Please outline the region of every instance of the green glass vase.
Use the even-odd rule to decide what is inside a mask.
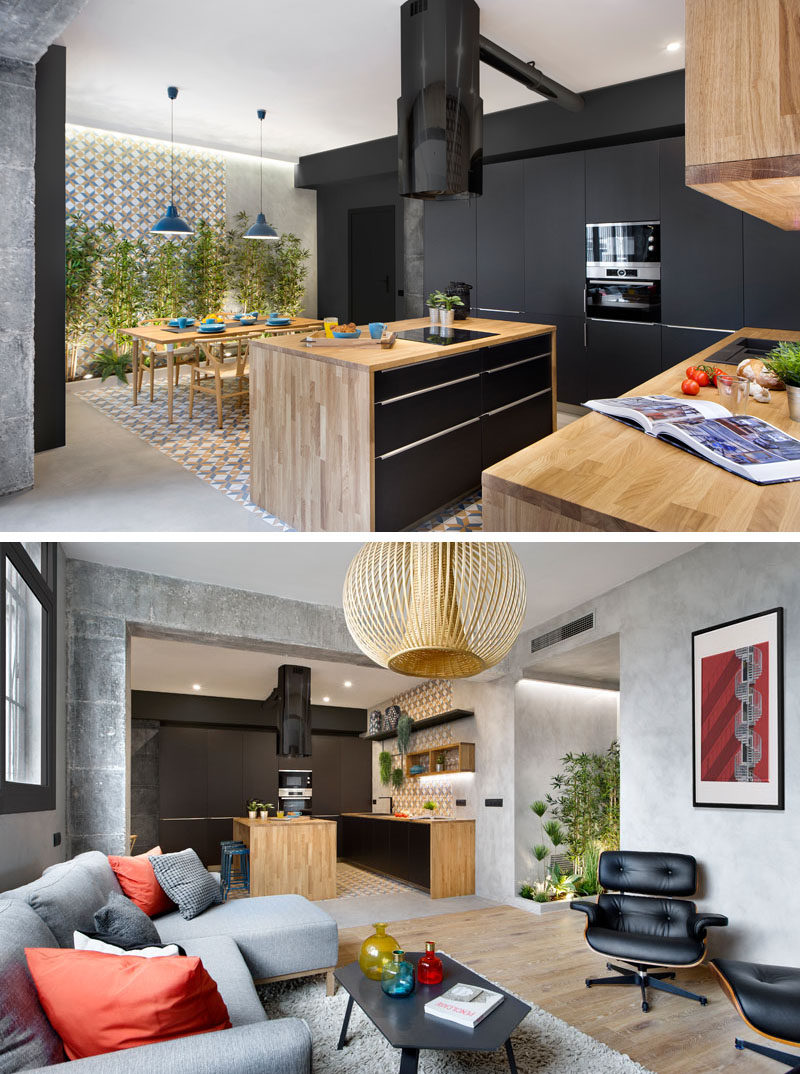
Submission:
[[[394,951],[398,946],[397,942],[393,937],[386,934],[387,923],[376,923],[372,926],[376,932],[367,938],[362,945],[359,954],[359,965],[366,978],[380,982],[384,965],[392,961]]]

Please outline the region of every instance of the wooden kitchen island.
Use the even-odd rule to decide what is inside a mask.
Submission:
[[[250,851],[250,895],[255,896],[286,894],[300,894],[311,900],[336,898],[336,821],[300,817],[285,819],[272,818],[268,819],[233,818],[233,839],[243,841]]]
[[[384,814],[346,813],[342,815],[342,857],[354,864],[414,885],[428,891],[433,899],[475,894],[475,821],[466,819],[406,819]]]
[[[412,526],[480,485],[482,469],[555,430],[555,329],[548,325],[470,318],[453,325],[458,330],[487,333],[481,338],[442,345],[399,338],[392,349],[382,349],[365,328],[358,343],[325,340],[308,346],[297,337],[271,338],[252,342],[250,351],[251,500],[301,531],[396,531]],[[427,329],[427,318],[392,323],[391,330]]]
[[[606,416],[592,412],[545,439],[488,468],[483,475],[483,529],[490,531],[698,531],[800,531],[800,482],[760,485],[736,476],[704,460]],[[800,333],[746,327],[626,393],[630,395],[669,394],[683,399],[680,387],[687,366],[713,362],[716,353],[738,338],[800,341]],[[789,420],[786,392],[773,392],[769,404],[749,403],[748,412],[800,439],[800,424]],[[702,389],[699,398],[718,400],[715,388]]]

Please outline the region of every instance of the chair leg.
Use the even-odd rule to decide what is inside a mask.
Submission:
[[[737,1050],[751,1050],[757,1053],[774,1060],[791,1066],[792,1069],[785,1074],[796,1074],[796,1071],[800,1069],[797,1065],[797,1056],[787,1053],[759,1044],[744,1040],[740,1038],[735,1038],[735,1046]]]
[[[650,1009],[647,997],[647,988],[650,987],[698,1001],[701,1005],[707,1005],[707,997],[689,992],[674,985],[666,984],[665,979],[676,977],[674,971],[661,971],[653,973],[648,972],[647,966],[629,967],[625,968],[608,962],[607,968],[620,976],[595,979],[585,979],[586,986],[591,987],[595,985],[637,985],[641,988],[642,1000],[642,1011],[646,1012]]]
[[[194,367],[190,367],[189,403],[188,416],[191,421],[193,414],[193,408],[195,384],[195,379],[196,371]]]
[[[215,387],[217,411],[218,427],[221,430],[223,426],[222,413],[222,380],[218,373],[215,375]]]
[[[683,989],[675,985],[666,983],[659,975],[649,975],[649,983],[653,988],[698,1001],[704,1007],[707,1003],[707,997]]]
[[[154,399],[154,383],[155,363],[155,359],[154,355],[151,355],[150,362],[150,401],[152,402]]]

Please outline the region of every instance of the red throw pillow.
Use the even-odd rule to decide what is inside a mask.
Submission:
[[[174,956],[151,959],[70,949],[26,948],[25,953],[41,1004],[55,1032],[61,1037],[67,1056],[71,1060],[231,1027],[227,1009],[214,981],[205,970],[199,958]]]
[[[168,897],[158,883],[152,866],[147,855],[131,856],[108,856],[109,863],[116,876],[124,894],[150,917],[175,908],[175,904]],[[149,853],[161,853],[159,847]]]

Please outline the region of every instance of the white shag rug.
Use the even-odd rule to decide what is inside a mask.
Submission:
[[[347,992],[338,984],[335,997],[325,997],[324,978],[304,978],[257,987],[269,1018],[299,1017],[309,1024],[313,1042],[313,1074],[365,1074],[378,1071],[391,1074],[399,1069],[400,1051],[392,1048],[355,1003],[350,1019],[347,1042],[340,1052],[336,1047],[348,998]],[[512,1034],[512,1043],[519,1074],[653,1074],[628,1056],[615,1051],[533,1004],[531,1011]],[[472,1052],[420,1051],[419,1074],[508,1074],[509,1069],[505,1048],[492,1053]]]

